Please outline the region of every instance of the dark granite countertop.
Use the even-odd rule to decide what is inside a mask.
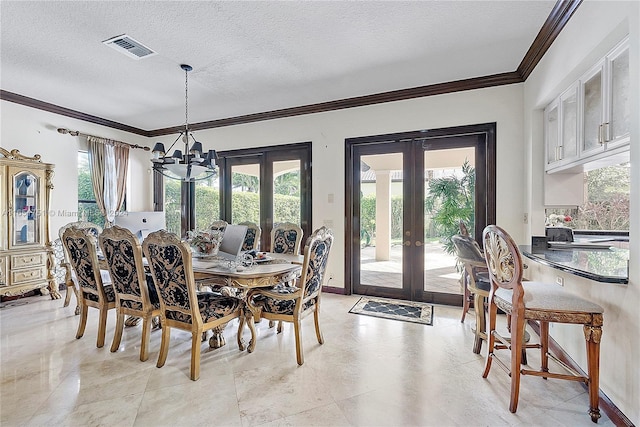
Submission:
[[[628,270],[629,250],[613,247],[606,249],[590,249],[576,248],[550,249],[533,252],[531,246],[523,244],[520,248],[522,255],[532,260],[574,275],[605,283],[628,284]]]

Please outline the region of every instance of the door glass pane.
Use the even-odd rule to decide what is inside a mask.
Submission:
[[[403,255],[403,190],[404,186],[403,171],[403,153],[389,153],[391,154],[369,155],[361,157],[360,234],[361,238],[360,251],[360,283],[365,285],[403,289],[402,261]]]
[[[546,129],[547,133],[546,137],[547,141],[547,163],[549,164],[554,162],[557,160],[556,155],[556,149],[558,145],[559,124],[558,117],[558,109],[555,105],[548,113],[547,118]]]
[[[273,223],[276,224],[285,222],[289,222],[301,225],[301,187],[300,160],[291,160],[289,161],[279,161],[273,162]]]
[[[473,147],[459,149],[431,150],[424,152],[425,176],[425,203],[424,270],[424,291],[457,294],[462,292],[459,280],[460,274],[456,268],[455,250],[451,241],[452,236],[459,233],[459,222],[463,221],[471,234],[475,230],[475,152]]]
[[[611,96],[612,100],[611,121],[611,130],[610,139],[615,139],[626,134],[630,131],[630,102],[629,95],[630,91],[629,62],[629,51],[627,50],[612,61],[611,71],[612,75],[612,91]]]
[[[574,89],[570,95],[562,99],[562,148],[560,158],[563,159],[573,157],[575,157],[577,150],[576,138],[577,134],[577,109],[576,94]]]
[[[13,221],[14,229],[13,244],[17,245],[38,243],[39,231],[38,197],[39,191],[39,182],[36,176],[25,172],[15,175],[13,185],[14,200]]]
[[[179,235],[181,234],[181,181],[176,179],[166,178],[165,176],[164,181],[164,207],[167,231],[169,231]]]
[[[220,219],[219,178],[219,174],[216,174],[206,180],[196,181],[195,188],[196,230],[207,230],[213,221]]]
[[[600,71],[584,83],[584,122],[583,129],[584,135],[583,150],[589,150],[599,146],[599,132],[602,121],[602,111],[603,107],[602,90],[602,73]]]
[[[257,163],[254,164],[238,165],[231,167],[232,185],[232,223],[237,224],[241,222],[249,221],[260,225],[260,165]]]

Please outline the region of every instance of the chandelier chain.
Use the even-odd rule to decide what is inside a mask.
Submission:
[[[188,132],[188,71],[189,70],[185,69],[185,132]]]

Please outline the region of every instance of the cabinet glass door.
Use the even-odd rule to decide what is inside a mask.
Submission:
[[[583,83],[583,98],[584,102],[583,123],[583,139],[582,152],[587,152],[596,148],[600,147],[601,141],[600,129],[603,122],[603,96],[602,73],[602,68],[600,68]]]
[[[13,176],[13,207],[12,211],[13,229],[12,243],[15,246],[39,243],[39,210],[40,206],[38,206],[39,182],[38,177],[27,172],[23,172]]]
[[[559,158],[563,160],[577,157],[577,92],[575,88],[569,91],[561,97],[562,127],[562,137],[560,154]]]
[[[610,131],[608,137],[608,141],[615,141],[628,135],[630,131],[630,101],[629,97],[630,91],[629,60],[629,50],[626,49],[611,60],[611,106]]]
[[[557,105],[552,105],[546,111],[546,128],[547,154],[547,163],[548,165],[552,164],[558,160],[559,127],[559,121]]]

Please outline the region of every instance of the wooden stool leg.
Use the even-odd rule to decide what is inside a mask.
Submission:
[[[465,323],[464,322],[466,315],[469,310],[470,306],[470,301],[471,295],[468,287],[466,273],[464,270],[460,279],[461,284],[463,288],[463,305],[462,312],[461,323]]]
[[[601,416],[599,408],[599,369],[600,343],[602,332],[601,325],[584,325],[584,331],[586,343],[588,370],[589,381],[588,385],[589,391],[589,398],[590,404],[589,413],[593,422],[596,423]]]
[[[485,318],[484,297],[478,293],[474,293],[474,309],[476,320],[476,327],[474,343],[473,351],[475,354],[479,354],[481,350],[482,344],[483,339],[486,339],[486,322]]]

